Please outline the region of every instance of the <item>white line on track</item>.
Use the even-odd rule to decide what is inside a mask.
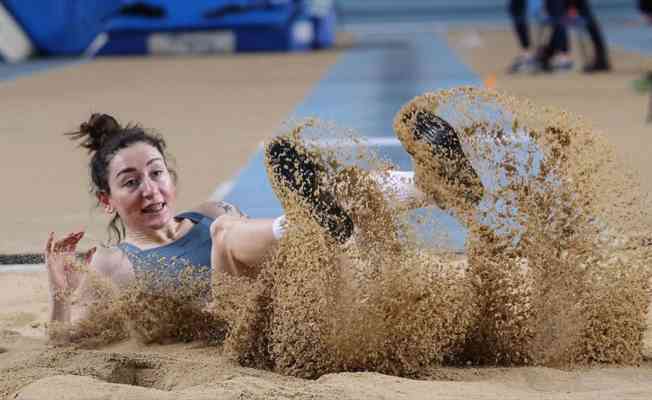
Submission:
[[[235,185],[235,180],[233,179],[222,183],[218,185],[211,196],[211,200],[216,201],[222,201],[232,190]]]
[[[21,264],[19,265],[0,265],[0,273],[15,272],[38,272],[45,271],[45,264]]]
[[[320,145],[327,147],[355,147],[359,145],[365,146],[386,147],[392,147],[401,146],[401,142],[397,138],[391,137],[363,137],[359,140],[353,141],[352,140],[330,139],[322,139],[311,142]]]
[[[326,147],[355,147],[360,145],[364,146],[387,147],[394,147],[401,146],[401,142],[395,137],[357,137],[355,141],[354,140],[333,138],[317,139],[309,138],[305,141],[308,143]],[[260,151],[264,148],[264,142],[260,142],[259,146]]]

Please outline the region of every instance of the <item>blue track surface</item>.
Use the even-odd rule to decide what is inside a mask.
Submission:
[[[607,38],[610,44],[618,46],[630,51],[640,53],[646,55],[652,55],[652,26],[633,26],[631,27],[607,28],[606,33]]]
[[[24,76],[28,76],[57,68],[61,68],[72,65],[76,63],[85,62],[81,59],[41,59],[39,60],[34,60],[17,64],[8,64],[0,62],[0,81],[11,80]]]
[[[402,169],[412,169],[408,154],[393,139],[392,123],[395,114],[403,104],[422,93],[456,86],[478,84],[479,80],[433,32],[411,32],[386,34],[368,31],[356,33],[355,45],[344,53],[335,65],[296,109],[293,117],[300,118],[309,116],[336,122],[338,126],[354,129],[359,135],[375,139],[384,138],[383,144],[372,148],[390,160]],[[274,217],[280,215],[283,211],[268,182],[265,172],[262,153],[259,151],[239,176],[235,185],[225,199],[237,205],[252,217]],[[456,247],[462,247],[465,234],[453,219],[441,213],[439,217],[442,224],[448,227]]]

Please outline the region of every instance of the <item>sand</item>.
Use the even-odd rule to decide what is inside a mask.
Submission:
[[[648,399],[652,390],[652,367],[648,361],[640,367],[610,367],[568,371],[546,368],[434,368],[429,379],[413,380],[372,373],[343,373],[326,375],[314,381],[288,377],[260,370],[239,367],[224,359],[219,349],[188,344],[145,347],[133,342],[128,342],[100,350],[73,351],[48,348],[42,340],[19,336],[8,336],[6,332],[1,335],[0,343],[9,351],[0,355],[0,398],[33,399],[184,399],[224,398],[231,399],[421,399],[426,398],[449,399],[615,399]],[[9,397],[14,390],[18,390],[17,397]]]
[[[84,399],[122,398],[126,399],[209,398],[284,399],[359,399],[363,398],[410,399],[434,398],[451,399],[649,399],[652,395],[652,314],[648,315],[643,362],[637,367],[597,367],[568,370],[536,367],[510,368],[434,368],[419,381],[366,372],[329,374],[314,380],[306,380],[239,366],[228,360],[219,346],[206,347],[198,343],[144,346],[133,340],[94,350],[59,348],[48,345],[44,336],[44,323],[47,318],[47,286],[45,273],[0,273],[0,398],[35,399],[55,398]],[[642,72],[636,67],[643,59],[639,56],[614,51],[615,74],[587,78],[579,74],[549,77],[508,77],[502,72],[513,54],[511,32],[480,32],[484,46],[468,49],[458,40],[474,32],[451,32],[450,42],[474,69],[483,74],[495,74],[498,87],[527,97],[540,104],[555,104],[583,115],[607,136],[621,154],[626,155],[644,177],[648,177],[644,162],[646,143],[650,140],[644,120],[645,101],[627,85]],[[84,157],[68,149],[58,136],[42,137],[42,156],[31,159],[56,162],[65,173],[49,176],[55,172],[38,167],[28,168],[19,156],[20,144],[4,156],[16,170],[24,168],[29,183],[41,171],[47,171],[38,183],[63,177],[63,188],[53,193],[75,192],[53,200],[44,216],[31,218],[39,222],[28,229],[10,211],[20,203],[20,209],[36,210],[44,207],[37,201],[40,189],[33,188],[33,197],[10,200],[4,212],[20,234],[7,243],[23,250],[28,243],[37,252],[41,241],[33,239],[33,234],[54,226],[64,228],[88,217],[51,211],[88,207],[87,197],[69,205],[70,199],[79,198],[79,188],[85,178],[77,170]],[[186,110],[185,121],[177,111],[178,104],[170,104],[176,113],[151,110],[145,105],[137,112],[125,104],[121,110],[146,124],[182,131],[183,127],[191,125],[195,135],[207,135],[192,119],[193,110]],[[84,118],[76,99],[66,99],[65,85],[59,87],[64,106],[56,113],[55,91],[51,93],[56,119],[50,124],[37,118],[27,121],[16,116],[13,120],[14,129],[36,123],[48,132],[69,128],[69,121]],[[262,136],[254,129],[238,139],[218,140],[213,153],[216,160],[226,159],[237,149],[243,162]],[[22,84],[32,96],[44,96],[39,88],[45,84],[56,85],[66,75],[69,83],[80,75],[64,71],[7,84],[10,90]],[[211,165],[206,178],[184,184],[181,189],[204,195],[210,179],[226,179],[230,175]],[[112,102],[91,104],[120,106],[124,95],[123,83],[107,91]],[[28,110],[29,98],[14,94],[14,112]],[[140,63],[136,61],[115,61],[110,65],[87,65],[80,68],[107,68],[120,71],[121,63]],[[272,102],[261,98],[257,108],[251,104],[251,110],[270,109]],[[169,74],[173,74],[175,60],[166,60]],[[62,159],[47,159],[48,147]],[[135,65],[122,65],[124,78]],[[153,94],[135,94],[134,103]],[[233,101],[238,110],[250,107]],[[209,101],[212,95],[204,90],[202,97]],[[185,155],[184,164],[191,163],[193,158]],[[248,118],[233,123],[240,127]],[[207,126],[215,125],[212,119],[204,122]],[[643,179],[643,185],[650,185],[650,179]],[[614,109],[612,101],[623,106]],[[213,62],[198,59],[199,64]],[[269,121],[261,129],[270,129]],[[201,84],[193,88],[202,92]],[[195,149],[186,146],[188,154]],[[198,141],[209,140],[203,136]]]

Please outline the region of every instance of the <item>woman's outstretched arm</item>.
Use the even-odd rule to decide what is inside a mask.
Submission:
[[[230,215],[223,215],[215,220],[211,226],[211,234],[213,242],[211,256],[211,262],[213,270],[222,273],[226,273],[237,276],[255,276],[259,271],[260,264],[276,246],[277,238],[274,233],[274,219],[251,219]]]
[[[98,253],[95,247],[84,253],[79,258],[76,254],[76,246],[83,236],[84,232],[72,233],[60,240],[56,241],[52,232],[46,245],[45,255],[49,281],[50,303],[50,322],[70,323],[84,317],[86,305],[95,300],[92,296],[93,291],[90,290],[88,277],[90,273],[94,273],[98,276],[120,286],[127,284],[134,278],[133,269],[128,259],[119,250],[101,249]],[[81,301],[73,307],[72,299],[77,293],[81,297]]]

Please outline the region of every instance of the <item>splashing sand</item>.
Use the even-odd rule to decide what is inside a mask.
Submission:
[[[569,366],[575,363],[598,362],[632,364],[640,363],[644,322],[649,304],[650,250],[640,238],[649,236],[649,227],[644,225],[646,207],[635,180],[615,158],[611,149],[578,118],[559,110],[537,107],[522,99],[471,88],[462,88],[422,96],[407,105],[403,113],[417,107],[448,116],[468,147],[467,153],[478,155],[476,163],[484,166],[485,182],[492,182],[478,213],[459,203],[459,189],[444,192],[454,197],[446,200],[468,225],[470,233],[467,243],[469,266],[480,316],[470,330],[464,357],[475,363],[524,364]],[[426,171],[421,185],[431,184],[441,191],[440,179]],[[397,119],[398,137],[407,135]],[[497,153],[504,146],[511,150],[501,157]]]
[[[73,344],[79,348],[92,348],[117,342],[133,336],[144,344],[194,341],[221,342],[224,337],[224,322],[207,310],[207,295],[210,291],[210,282],[196,279],[196,268],[188,267],[183,269],[177,277],[165,277],[152,273],[142,274],[137,281],[120,290],[105,279],[93,274],[88,274],[91,302],[79,297],[71,300],[75,302],[86,302],[87,311],[83,319],[73,325],[65,324],[49,324],[49,333],[51,341],[55,344]]]
[[[635,364],[641,361],[642,337],[649,300],[650,250],[640,238],[650,236],[643,217],[645,210],[634,179],[615,159],[609,147],[578,118],[558,110],[537,107],[526,101],[478,89],[463,88],[421,96],[406,106],[396,119],[397,136],[405,141],[406,115],[416,107],[444,115],[462,135],[465,147],[476,165],[490,166],[482,181],[491,183],[478,209],[465,201],[467,190],[457,182],[443,181],[437,165],[417,166],[418,185],[450,208],[468,227],[467,264],[451,263],[444,255],[418,247],[403,235],[402,211],[386,201],[361,167],[344,165],[330,152],[321,152],[301,136],[301,126],[288,136],[329,167],[328,174],[357,221],[356,239],[343,247],[331,241],[303,210],[300,201],[279,189],[291,223],[290,232],[264,270],[259,295],[245,307],[248,321],[256,321],[244,336],[230,336],[226,339],[236,358],[286,374],[312,378],[329,372],[367,370],[416,377],[432,364],[445,363],[570,366],[591,363]],[[520,143],[519,153],[496,155],[499,145],[512,149]],[[375,165],[371,155],[365,165]]]
[[[414,239],[403,209],[382,193],[368,171],[388,171],[389,163],[364,147],[360,139],[313,120],[298,126],[287,137],[326,166],[325,181],[349,210],[356,225],[355,239],[342,246],[334,241],[313,220],[299,198],[277,186],[290,223],[288,232],[255,279],[213,275],[212,289],[215,310],[205,311],[205,291],[191,280],[153,294],[150,285],[134,287],[119,294],[104,290],[101,304],[92,309],[87,320],[58,338],[96,345],[121,339],[134,333],[145,342],[198,339],[224,341],[224,352],[242,365],[273,370],[284,374],[312,378],[338,371],[373,371],[404,376],[426,376],[430,367],[445,364],[570,366],[591,363],[637,364],[640,360],[645,316],[649,305],[650,251],[643,198],[637,193],[636,180],[614,157],[609,147],[578,118],[562,111],[537,107],[526,101],[491,92],[462,88],[420,96],[405,106],[396,119],[395,129],[399,138],[410,146],[409,115],[420,108],[443,116],[461,133],[463,145],[476,167],[483,171],[484,196],[479,206],[471,206],[464,176],[454,182],[441,178],[442,160],[416,165],[418,186],[452,211],[468,227],[467,260],[421,245]],[[305,131],[324,129],[342,143],[356,144],[323,149]],[[426,218],[419,223],[434,224]]]

